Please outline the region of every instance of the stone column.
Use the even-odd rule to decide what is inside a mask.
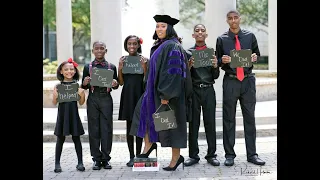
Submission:
[[[158,8],[156,9],[156,13],[159,14],[166,14],[174,18],[179,19],[179,0],[157,0],[156,3]]]
[[[94,42],[99,40],[104,42],[108,51],[105,56],[106,60],[112,63],[116,66],[118,71],[118,65],[119,59],[122,55],[123,44],[122,31],[122,14],[123,0],[90,0],[91,29],[91,41],[90,50]],[[120,85],[119,89],[113,91],[112,94],[114,105],[114,113],[115,115],[118,111],[122,88]],[[91,54],[91,60],[95,59],[94,58],[93,54]]]
[[[73,45],[72,24],[72,17],[71,0],[56,0],[56,32],[57,52],[57,56],[58,64],[59,64],[64,61],[66,61],[69,57],[73,58]]]
[[[228,30],[229,26],[226,21],[226,16],[227,12],[231,10],[236,9],[236,0],[205,0],[205,25],[207,29],[208,36],[206,40],[207,45],[215,48],[216,44],[216,40],[218,36],[219,36],[223,33]],[[217,104],[218,105],[222,103],[222,82],[224,74],[224,71],[220,69],[220,74],[219,78],[215,81],[215,85],[214,86],[216,94]]]
[[[122,19],[122,0],[91,0],[90,3],[91,27],[91,49],[94,42],[99,40],[105,42],[107,47],[108,51],[105,56],[106,60],[112,63],[118,67],[118,61],[122,54],[123,44],[121,25]],[[94,57],[92,53],[92,60]]]
[[[268,38],[269,42],[268,49],[269,49],[268,62],[269,71],[277,71],[277,0],[268,0]]]

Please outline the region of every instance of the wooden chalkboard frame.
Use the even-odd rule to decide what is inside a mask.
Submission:
[[[80,99],[80,95],[78,94],[79,84],[77,83],[73,83],[71,84],[59,84],[56,86],[58,94],[58,97],[57,102],[61,103],[62,102],[67,102],[78,101]]]
[[[124,60],[123,65],[122,73],[125,74],[142,74],[144,73],[140,60],[140,56],[126,56]]]
[[[247,49],[242,49],[240,50],[231,50],[230,53],[231,60],[230,65],[231,68],[244,67],[251,67],[252,65],[251,57],[252,51],[253,50]]]
[[[173,129],[177,128],[177,124],[175,115],[174,110],[172,110],[168,104],[170,110],[159,112],[158,111],[162,105],[162,103],[153,115],[152,113],[152,116],[154,120],[155,127],[155,131],[159,132],[160,131],[166,130]]]
[[[112,86],[114,71],[111,69],[106,69],[94,67],[93,66],[92,71],[90,85],[93,86],[106,87],[111,88]]]
[[[205,48],[207,49],[200,50],[196,50],[192,51],[192,55],[194,58],[194,62],[193,67],[195,68],[211,66],[213,65],[212,62],[213,57],[214,53],[214,49],[212,48]]]

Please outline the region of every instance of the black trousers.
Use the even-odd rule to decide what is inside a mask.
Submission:
[[[111,159],[110,155],[112,146],[113,132],[113,100],[110,93],[106,93],[92,92],[90,90],[87,102],[88,129],[90,149],[91,155],[94,161],[108,161]],[[101,144],[101,150],[99,149]]]
[[[256,78],[253,76],[246,77],[242,82],[235,78],[225,75],[223,81],[223,142],[225,153],[225,158],[235,158],[236,156],[234,149],[235,141],[235,136],[236,118],[235,120],[236,112],[236,108],[237,102],[239,99],[243,117],[244,131],[245,139],[247,159],[256,154],[256,137],[255,116],[256,94]]]
[[[212,86],[203,88],[193,86],[192,109],[192,119],[189,123],[189,157],[200,161],[199,153],[198,140],[198,136],[200,123],[200,119],[201,107],[203,112],[203,119],[208,147],[207,154],[205,157],[205,159],[216,157],[215,151],[216,153],[216,97],[214,88]]]

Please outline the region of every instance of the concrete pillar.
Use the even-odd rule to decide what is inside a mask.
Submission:
[[[56,0],[56,32],[57,52],[57,56],[58,64],[59,64],[64,61],[66,61],[69,57],[73,58],[73,48],[72,21],[72,17],[71,0]]]
[[[166,14],[174,18],[179,19],[179,0],[158,0],[156,1],[157,7],[156,14]]]
[[[236,0],[205,0],[205,23],[207,30],[208,36],[206,40],[207,45],[215,48],[216,44],[216,41],[217,37],[224,33],[224,32],[228,30],[229,26],[226,21],[226,16],[227,12],[231,10],[236,9]],[[214,88],[216,93],[217,105],[222,103],[222,82],[224,74],[224,71],[220,69],[220,76],[215,82]]]
[[[90,3],[91,27],[91,45],[90,49],[92,49],[92,45],[94,42],[99,40],[105,42],[107,47],[108,51],[105,56],[106,60],[118,66],[118,61],[122,54],[123,45],[122,32],[121,25],[122,27],[122,14],[121,10],[122,6],[122,1],[118,0],[91,0]],[[92,54],[92,60],[94,57]]]
[[[269,71],[277,71],[277,0],[268,0],[268,34],[269,42],[268,49],[269,47],[268,63]]]

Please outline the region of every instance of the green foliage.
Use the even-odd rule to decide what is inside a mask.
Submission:
[[[90,0],[72,0],[72,20],[73,40],[74,44],[72,45],[76,46],[80,44],[83,44],[89,40],[90,41],[90,9]],[[49,25],[50,30],[55,31],[56,27],[56,0],[44,0],[43,3],[43,24],[44,26]]]
[[[237,0],[237,9],[241,15],[242,20],[242,24],[252,26],[259,28],[258,26],[261,25],[265,27],[268,27],[268,0]],[[191,24],[192,22],[196,21],[201,22],[202,19],[204,15],[205,7],[205,0],[180,0],[180,20],[183,25],[187,26]],[[268,32],[264,29],[262,28],[258,29],[267,33]]]
[[[44,25],[49,25],[50,28],[55,29],[56,15],[56,3],[55,5],[56,0],[43,0],[43,25],[46,26]]]
[[[45,74],[56,74],[56,73],[58,66],[57,60],[49,62],[51,61],[48,59],[44,59],[43,62],[43,67],[45,71]]]
[[[204,16],[205,8],[205,0],[180,0],[180,11],[179,9],[180,17],[180,21],[183,25],[188,26],[190,25],[193,26],[193,21],[197,21],[200,23],[202,20]]]
[[[237,3],[237,9],[241,15],[241,23],[249,26],[253,26],[266,33],[268,33],[268,31],[263,28],[258,27],[262,26],[266,28],[268,27],[268,0],[238,0]]]

